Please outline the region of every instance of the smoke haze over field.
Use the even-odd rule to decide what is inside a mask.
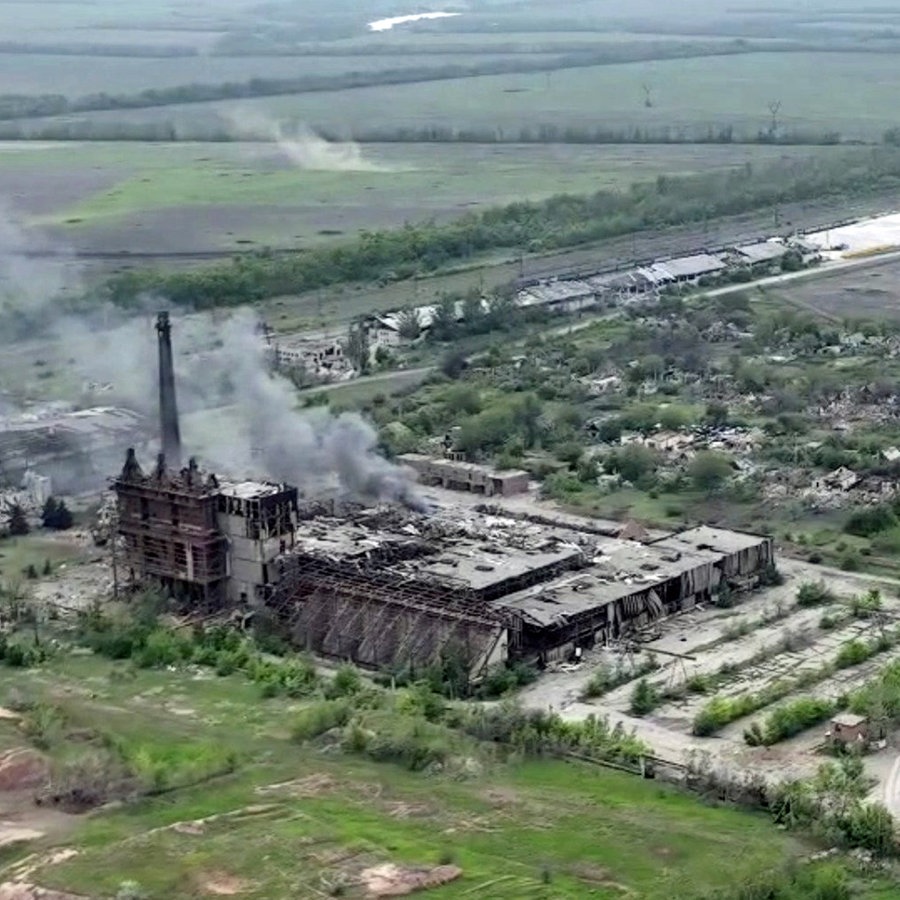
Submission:
[[[387,172],[394,171],[391,167],[378,164],[365,158],[361,146],[352,141],[329,141],[307,126],[302,124],[287,131],[282,123],[259,113],[234,110],[227,114],[226,119],[237,137],[245,139],[268,140],[276,144],[283,156],[297,168],[308,171],[347,172]]]
[[[252,312],[240,312],[223,317],[207,313],[173,316],[173,332],[178,400],[186,455],[198,454],[202,462],[226,477],[265,477],[290,482],[311,495],[337,481],[340,488],[355,497],[417,504],[409,474],[377,453],[377,432],[357,414],[333,415],[324,409],[298,410],[296,391],[288,380],[271,372]],[[127,316],[118,308],[103,306],[84,314],[65,313],[55,304],[58,294],[75,285],[80,289],[77,266],[28,259],[29,237],[9,216],[0,218],[0,274],[3,278],[0,320],[39,321],[45,337],[27,338],[1,330],[10,350],[0,362],[0,377],[4,366],[32,366],[39,353],[49,368],[65,371],[68,379],[111,386],[110,390],[84,400],[87,405],[121,405],[146,415],[155,435],[158,429],[157,339],[153,324],[156,310],[168,306],[164,300],[147,296],[139,314]],[[0,397],[0,411],[14,412]]]

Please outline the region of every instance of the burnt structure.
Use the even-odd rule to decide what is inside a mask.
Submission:
[[[558,521],[468,512],[463,520],[456,509],[445,517],[408,516],[402,526],[366,515],[350,520],[322,519],[306,524],[295,552],[280,560],[277,582],[266,602],[297,645],[318,653],[378,668],[427,665],[449,647],[468,662],[472,677],[479,677],[489,665],[511,658],[544,663],[568,655],[577,648],[617,640],[658,619],[691,608],[723,591],[753,588],[773,559],[772,539],[702,527],[646,543],[616,538],[572,517]]]
[[[124,467],[113,483],[117,501],[118,532],[124,545],[124,563],[133,583],[156,584],[174,596],[210,608],[227,602],[248,603],[262,598],[270,586],[274,571],[273,561],[293,548],[298,508],[298,491],[288,485],[254,481],[220,482],[214,475],[202,473],[193,457],[185,468],[180,468],[181,445],[176,399],[170,323],[168,313],[160,312],[156,322],[159,344],[159,397],[162,452],[151,475],[143,473],[133,449],[129,450]]]
[[[125,464],[114,484],[118,505],[118,529],[124,544],[124,562],[133,582],[154,582],[177,597],[209,605],[225,601],[225,585],[228,575],[227,542],[217,523],[218,486],[214,477],[202,477],[193,460],[181,472],[169,473],[162,453],[152,474],[145,474],[138,463],[133,450],[129,450]]]
[[[220,483],[215,476],[202,473],[193,459],[177,473],[169,470],[161,453],[152,474],[143,473],[133,450],[129,450],[125,465],[113,485],[117,497],[118,531],[124,543],[124,563],[133,583],[156,584],[175,597],[211,608],[230,602],[245,603],[263,598],[275,574],[274,559],[292,549],[295,533],[298,498],[296,487],[258,482]]]
[[[163,453],[169,465],[173,466],[177,469],[181,464],[181,442],[176,397],[173,355],[171,339],[171,326],[168,312],[162,311],[158,313],[156,328],[158,336],[159,393],[160,430]]]

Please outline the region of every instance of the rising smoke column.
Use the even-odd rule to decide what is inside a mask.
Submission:
[[[256,332],[254,316],[239,312],[214,329],[214,346],[191,382],[196,394],[199,379],[206,381],[207,396],[230,401],[231,405],[222,411],[214,446],[210,450],[210,462],[224,471],[266,476],[293,484],[310,494],[318,493],[335,479],[343,490],[357,498],[401,502],[414,507],[422,507],[409,472],[385,459],[378,451],[376,431],[359,415],[347,413],[336,416],[324,409],[298,410],[295,388],[285,379],[269,370],[264,346]],[[209,446],[209,434],[195,434],[197,439]],[[185,423],[187,449],[191,444],[190,426]]]
[[[243,312],[223,318],[211,313],[177,315],[173,319],[173,338],[180,410],[188,415],[182,422],[186,456],[206,446],[207,462],[229,475],[264,476],[289,482],[313,494],[335,480],[344,491],[356,497],[419,504],[410,474],[378,454],[376,433],[368,423],[355,413],[335,416],[323,409],[298,411],[295,388],[285,379],[271,373],[253,315]],[[78,295],[84,290],[81,269],[75,257],[59,248],[41,245],[0,206],[0,343],[17,340],[43,354],[69,378],[77,393],[83,381],[111,385],[111,391],[82,398],[80,405],[120,405],[142,413],[153,423],[158,416],[157,343],[154,331],[155,312],[167,305],[163,297],[142,297],[138,312],[122,310],[101,302],[82,312],[67,312],[61,297]],[[215,415],[192,418],[189,414],[213,410]],[[3,403],[2,415],[16,412],[9,403]],[[23,343],[38,330],[43,337]],[[26,329],[21,335],[9,323]]]

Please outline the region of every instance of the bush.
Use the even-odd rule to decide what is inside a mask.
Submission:
[[[857,510],[849,518],[844,528],[846,533],[861,537],[868,538],[880,532],[888,530],[898,525],[898,519],[889,505],[876,505]]]
[[[761,734],[762,742],[767,746],[780,742],[828,719],[837,711],[837,705],[829,700],[808,697],[795,700],[773,709],[766,718]],[[751,729],[753,738],[758,736],[756,731]]]
[[[291,732],[292,739],[299,742],[304,742],[312,739],[332,729],[346,725],[352,715],[352,706],[347,700],[343,699],[321,701],[313,704],[299,712],[292,725]]]
[[[825,584],[823,580],[816,582],[804,582],[798,589],[796,596],[798,606],[806,608],[835,602],[836,598],[832,591]]]
[[[114,800],[127,800],[136,797],[140,792],[138,782],[116,754],[107,750],[92,750],[74,757],[68,757],[55,765],[47,783],[35,793],[35,802],[39,805],[52,805],[72,813],[77,813],[103,805]]]
[[[443,765],[449,757],[452,733],[444,727],[430,723],[423,718],[403,717],[381,720],[370,733],[362,736],[355,730],[346,736],[352,740],[352,746],[359,747],[367,755],[375,761],[397,763],[412,771],[420,771],[435,765]],[[345,749],[350,749],[351,743],[345,739]]]
[[[475,692],[476,696],[483,699],[498,698],[509,694],[521,687],[530,684],[538,677],[538,673],[533,667],[521,662],[513,662],[493,666],[487,673]]]
[[[142,646],[132,653],[132,657],[136,665],[141,668],[157,668],[178,665],[191,660],[194,650],[193,643],[190,638],[182,633],[167,629],[155,629],[146,636]]]
[[[327,688],[329,695],[336,698],[352,696],[361,690],[362,686],[362,679],[358,669],[355,666],[347,664],[340,667]]]
[[[862,566],[862,560],[861,555],[858,551],[850,550],[840,558],[839,565],[843,571],[852,572],[856,572],[860,570]]]
[[[774,562],[769,562],[761,574],[759,580],[760,586],[766,587],[779,586],[784,584],[785,578],[784,577]]]
[[[863,595],[854,597],[851,601],[850,607],[852,615],[856,618],[869,618],[882,610],[882,600],[880,592],[875,588]]]
[[[845,643],[841,647],[835,659],[835,664],[836,668],[841,669],[858,665],[870,658],[873,654],[873,649],[866,642],[856,639]]]
[[[630,710],[633,715],[639,716],[643,716],[649,713],[659,705],[661,698],[657,688],[649,682],[646,678],[642,678],[635,686],[632,693],[630,701]]]
[[[840,829],[851,846],[865,849],[879,856],[887,856],[896,853],[897,849],[893,818],[888,810],[880,803],[857,803],[840,822]]]

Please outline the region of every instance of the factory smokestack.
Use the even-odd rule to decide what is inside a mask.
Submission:
[[[158,315],[156,327],[158,332],[159,354],[159,403],[162,451],[171,470],[178,471],[181,466],[181,445],[175,387],[174,365],[171,338],[171,326],[168,312],[162,310]]]

